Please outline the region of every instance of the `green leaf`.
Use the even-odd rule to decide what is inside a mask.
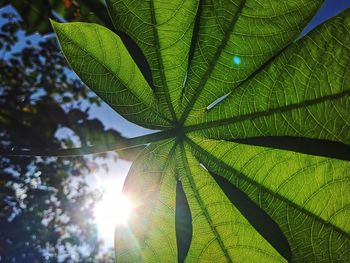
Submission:
[[[175,262],[177,258],[175,223],[175,208],[176,180],[174,172],[174,158],[172,158],[175,148],[174,140],[155,144],[145,149],[133,164],[126,180],[124,187],[124,191],[133,205],[134,209],[128,223],[128,226],[118,226],[116,230],[116,260],[119,262],[162,262],[165,260]]]
[[[242,144],[236,139],[270,136],[296,137],[332,141],[344,149],[349,149],[350,139],[350,77],[350,9],[323,24],[306,37],[297,40],[298,35],[316,11],[322,1],[258,1],[254,0],[238,1],[145,1],[111,0],[107,2],[115,28],[130,35],[142,50],[151,68],[155,93],[151,90],[119,39],[111,32],[95,25],[77,24],[55,25],[64,52],[72,67],[86,83],[125,117],[138,124],[164,130],[160,133],[131,139],[130,144],[150,142],[131,167],[123,192],[128,195],[135,207],[127,226],[118,226],[116,233],[116,253],[118,262],[178,262],[177,234],[176,199],[176,185],[181,181],[191,214],[193,232],[185,262],[229,262],[233,261],[252,262],[270,262],[287,260],[258,232],[231,201],[235,196],[228,198],[210,174],[214,173],[225,178],[249,198],[275,221],[288,241],[294,262],[350,262],[350,180],[349,161],[278,149],[263,147]],[[195,53],[189,55],[192,46]],[[193,27],[198,24],[198,32]]]
[[[350,84],[350,70],[349,66],[350,56],[350,9],[315,30],[303,39],[292,44],[277,58],[265,68],[260,71],[255,77],[236,89],[223,101],[199,119],[192,115],[187,121],[188,126],[198,123],[202,133],[211,138],[225,139],[264,136],[275,136],[284,135],[332,140],[350,144],[350,131],[349,127],[350,121],[349,106]],[[214,128],[203,129],[205,126]]]
[[[174,141],[169,140],[162,143],[155,144],[145,150],[134,163],[130,171],[124,186],[124,190],[135,207],[127,227],[123,225],[117,226],[116,233],[117,262],[153,262],[176,261],[177,255],[175,233],[175,203],[176,181],[181,180],[193,216],[193,238],[186,262],[208,261],[214,254],[219,262],[229,262],[238,260],[249,261],[258,258],[262,262],[286,262],[275,250],[249,223],[229,201],[223,192],[215,186],[215,181],[193,156],[188,149],[185,150],[183,145],[176,146]]]
[[[192,241],[187,258],[186,262],[209,262],[213,260],[213,254],[216,262],[252,262],[259,258],[259,262],[286,262],[286,260],[281,256],[275,250],[249,223],[242,215],[230,202],[221,189],[217,187],[216,182],[195,157],[191,154],[189,146],[185,148],[181,145],[177,155],[177,173],[182,183],[189,205],[192,214],[193,222],[193,236]]]
[[[322,2],[318,0],[286,1],[252,1],[246,0],[224,1],[214,1],[204,0],[201,9],[201,17],[199,34],[194,55],[188,75],[188,84],[184,90],[183,99],[185,109],[182,120],[186,118],[190,110],[193,116],[201,115],[212,102],[231,91],[267,61],[282,52],[284,48],[292,42],[306,25]]]
[[[189,1],[177,0],[168,1],[154,0],[140,1],[116,0],[106,0],[107,4],[112,15],[112,20],[116,29],[127,33],[139,46],[143,52],[152,70],[153,80],[158,99],[163,106],[171,112],[174,119],[180,114],[179,101],[181,92],[185,78],[188,65],[188,57],[191,43],[194,20],[198,5],[198,0]]]
[[[136,65],[119,37],[109,30],[96,24],[80,23],[70,23],[60,24],[52,21],[53,27],[59,39],[64,53],[69,63],[81,79],[112,107],[129,120],[141,125],[152,128],[163,129],[170,126],[167,118],[159,109],[154,94]]]
[[[350,209],[348,209],[350,202],[349,188],[350,184],[350,169],[349,162],[329,158],[313,156],[287,151],[200,138],[191,136],[188,141],[199,160],[204,163],[208,169],[224,177],[244,192],[276,221],[287,238],[292,250],[293,260],[298,261],[333,262],[337,260],[345,262],[350,258]]]

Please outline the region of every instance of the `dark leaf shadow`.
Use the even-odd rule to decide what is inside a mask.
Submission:
[[[232,203],[242,214],[257,231],[290,263],[292,256],[289,244],[286,238],[274,220],[257,205],[243,192],[237,188],[225,179],[224,178],[213,173],[211,174],[217,183]]]
[[[251,145],[268,147],[287,150],[293,151],[301,153],[332,158],[350,161],[350,146],[339,142],[325,140],[305,138],[301,137],[283,136],[269,136],[265,137],[258,137],[234,140],[235,142],[245,144]]]
[[[175,216],[176,234],[178,253],[178,263],[184,262],[188,252],[190,246],[192,234],[192,219],[189,207],[182,185],[183,184],[178,180],[176,188],[176,211]]]

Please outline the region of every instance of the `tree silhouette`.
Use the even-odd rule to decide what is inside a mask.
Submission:
[[[110,261],[111,257],[107,254],[101,255],[96,229],[93,223],[92,207],[100,196],[99,192],[88,187],[87,175],[104,168],[104,162],[109,158],[118,158],[114,152],[87,157],[78,156],[68,157],[0,157],[0,190],[1,194],[0,209],[0,258],[7,262],[27,262],[64,261],[69,259],[75,261]],[[0,145],[2,149],[13,150],[18,148],[25,149],[54,149],[85,146],[96,144],[104,145],[121,139],[120,134],[114,130],[106,130],[100,119],[89,119],[89,108],[81,105],[100,105],[100,100],[91,92],[70,72],[64,59],[58,48],[55,38],[42,38],[36,43],[32,43],[31,37],[27,37],[25,42],[17,36],[24,28],[24,23],[13,13],[3,11],[1,15],[4,21],[1,25],[0,34],[1,45],[0,70]],[[70,136],[65,135],[67,130]]]

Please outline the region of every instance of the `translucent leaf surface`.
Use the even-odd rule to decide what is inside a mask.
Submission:
[[[205,163],[209,169],[224,177],[244,192],[273,218],[278,224],[290,243],[294,261],[311,261],[322,262],[345,261],[350,258],[349,250],[350,244],[350,211],[349,207],[350,199],[349,191],[350,183],[350,169],[349,162],[329,158],[312,156],[288,151],[233,143],[229,142],[192,137],[188,141],[201,162]]]
[[[349,10],[327,22],[312,32],[308,36],[291,45],[275,60],[253,78],[235,90],[225,99],[206,114],[202,114],[202,119],[194,118],[188,118],[187,124],[200,123],[200,127],[215,125],[215,128],[201,130],[206,136],[224,139],[264,136],[277,136],[282,135],[297,136],[337,141],[350,144],[350,131],[349,127],[350,119],[349,109],[350,105],[350,70],[349,66],[350,56],[350,10]]]
[[[61,24],[53,22],[54,29],[59,39],[64,53],[71,66],[83,81],[92,89],[104,100],[126,118],[139,124],[148,127],[162,129],[169,127],[167,117],[163,115],[164,111],[159,110],[154,94],[131,57],[120,38],[111,31],[104,27],[95,24],[83,23],[71,23]]]
[[[119,262],[175,262],[177,259],[176,236],[175,229],[175,206],[176,180],[174,170],[174,141],[166,141],[166,142],[155,144],[145,149],[133,164],[127,178],[124,187],[124,191],[130,201],[133,205],[133,210],[127,226],[121,225],[116,228],[116,260]]]
[[[232,204],[225,195],[208,172],[191,153],[188,146],[186,150],[182,144],[178,150],[176,166],[179,179],[182,183],[189,205],[192,215],[193,233],[192,242],[185,262],[209,262],[213,260],[213,254],[216,262],[234,262],[238,261],[247,262],[251,262],[257,259],[261,262],[286,262],[286,260],[275,251],[273,247],[258,233]]]
[[[266,1],[247,0],[217,1],[204,0],[201,6],[201,17],[199,33],[194,55],[189,71],[188,84],[184,89],[183,100],[185,111],[182,118],[186,117],[190,110],[195,117],[201,114],[212,102],[231,91],[272,57],[277,56],[294,40],[306,25],[322,2],[318,0],[282,1],[278,0]]]
[[[171,112],[173,117],[179,114],[178,102],[185,78],[188,65],[188,57],[190,49],[193,28],[199,0],[175,0],[170,1],[156,0],[134,1],[122,0],[108,0],[107,3],[110,9],[112,16],[112,20],[117,30],[120,30],[128,34],[139,46],[142,50],[151,68],[156,92],[161,104]]]
[[[76,24],[55,26],[64,52],[73,68],[89,86],[126,118],[139,124],[164,130],[149,137],[151,143],[136,160],[126,180],[124,190],[136,207],[127,226],[118,227],[116,233],[116,259],[121,262],[177,262],[180,254],[177,245],[176,188],[180,181],[187,200],[192,220],[192,237],[186,258],[187,262],[278,262],[287,260],[263,236],[259,227],[254,228],[241,210],[229,201],[236,197],[223,192],[212,176],[214,174],[223,177],[273,220],[289,243],[292,262],[350,262],[350,180],[349,161],[333,159],[331,153],[320,156],[298,152],[298,147],[293,147],[294,151],[275,149],[272,139],[269,148],[243,144],[241,139],[247,140],[258,137],[292,136],[302,142],[327,142],[349,150],[350,138],[350,70],[350,10],[346,11],[322,25],[302,39],[295,40],[317,10],[322,1],[253,1],[206,1],[126,1],[109,0],[108,6],[115,27],[131,36],[143,52],[150,66],[155,87],[153,93],[117,36],[97,25]]]

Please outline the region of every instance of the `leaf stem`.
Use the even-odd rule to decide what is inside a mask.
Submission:
[[[117,142],[113,144],[105,145],[97,145],[84,147],[65,149],[17,149],[0,149],[0,156],[4,156],[8,157],[10,156],[33,157],[37,156],[48,157],[60,157],[81,156],[91,154],[95,154],[104,153],[110,151],[115,151],[127,149],[157,141],[163,140],[177,135],[177,129],[171,129],[141,136],[138,137],[121,139]]]

